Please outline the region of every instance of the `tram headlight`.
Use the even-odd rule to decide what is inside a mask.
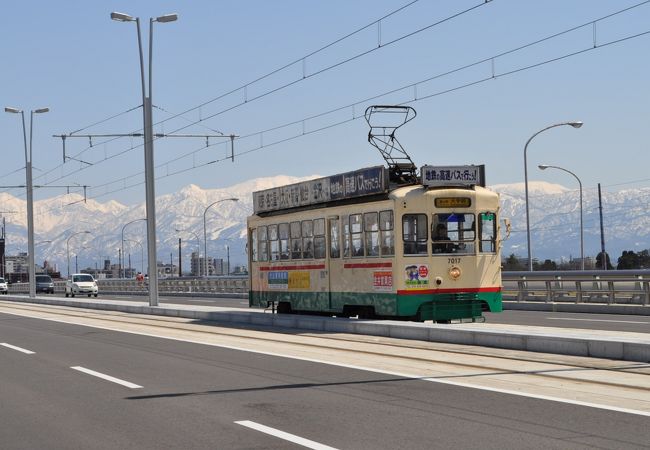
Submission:
[[[454,266],[449,269],[449,272],[448,272],[451,279],[456,280],[460,278],[461,274],[461,269],[458,267]]]

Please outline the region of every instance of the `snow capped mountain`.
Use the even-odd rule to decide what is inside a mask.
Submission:
[[[116,264],[124,230],[124,255],[130,255],[133,267],[140,268],[143,253],[146,267],[146,228],[144,203],[128,207],[113,200],[103,203],[91,199],[84,203],[81,195],[68,195],[34,202],[36,260],[40,265],[45,259],[66,274],[68,254],[72,260],[78,255],[80,268],[102,266],[105,258]],[[246,218],[253,211],[252,192],[319,177],[314,175],[307,177],[278,176],[254,179],[222,189],[207,189],[191,184],[172,194],[160,196],[156,200],[158,260],[178,264],[178,239],[182,240],[183,268],[189,268],[190,253],[199,249],[204,254],[204,237],[203,222],[205,213],[208,253],[210,257],[226,259],[228,246],[232,266],[246,263]],[[580,218],[579,191],[546,182],[530,181],[529,198],[532,254],[540,260],[580,257]],[[650,216],[647,212],[650,201],[650,188],[603,192],[603,208],[606,248],[614,263],[623,250],[639,251],[650,247]],[[501,194],[501,217],[511,219],[512,234],[504,244],[502,252],[505,257],[513,253],[522,257],[527,256],[526,241],[525,190],[523,183],[494,185],[489,188]],[[7,254],[13,255],[27,250],[26,215],[26,202],[5,193],[0,193],[0,208],[6,220]],[[587,188],[583,194],[585,256],[595,256],[600,250],[600,231],[597,190]],[[238,202],[225,200],[238,197]]]

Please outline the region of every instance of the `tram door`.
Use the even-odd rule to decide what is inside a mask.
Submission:
[[[335,308],[332,296],[332,292],[341,292],[341,286],[339,285],[343,279],[342,274],[343,268],[343,264],[341,256],[341,225],[339,216],[330,216],[327,220],[328,249],[326,258],[327,264],[326,270],[327,272],[327,278],[326,283],[327,287],[329,308],[331,309]]]

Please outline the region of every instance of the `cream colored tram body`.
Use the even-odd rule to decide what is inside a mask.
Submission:
[[[325,177],[325,182],[315,188],[298,184],[255,193],[254,201],[265,205],[248,218],[250,283],[249,305],[259,307],[276,306],[279,313],[319,314],[348,317],[446,321],[456,319],[477,319],[486,311],[498,312],[502,310],[499,228],[499,195],[477,184],[430,186],[419,184],[379,187],[369,184],[360,196],[334,196],[341,186]],[[382,166],[344,174],[355,180],[355,174],[362,173],[367,178],[374,176],[388,180]],[[320,202],[307,199],[307,195],[324,197]],[[364,177],[356,176],[356,183],[363,183]],[[300,205],[301,188],[305,198]],[[332,192],[318,192],[325,188]],[[282,198],[293,195],[293,199]]]

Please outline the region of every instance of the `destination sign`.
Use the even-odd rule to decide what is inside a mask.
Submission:
[[[485,186],[484,165],[465,165],[463,166],[423,166],[421,169],[421,183],[425,186],[431,187],[458,186],[472,186],[476,185]]]
[[[382,166],[376,166],[355,171],[264,190],[253,193],[254,209],[255,213],[274,211],[328,202],[330,201],[347,199],[388,192],[388,170]]]
[[[441,197],[434,199],[434,203],[437,208],[445,208],[464,207],[466,208],[471,206],[471,199],[467,197]]]

